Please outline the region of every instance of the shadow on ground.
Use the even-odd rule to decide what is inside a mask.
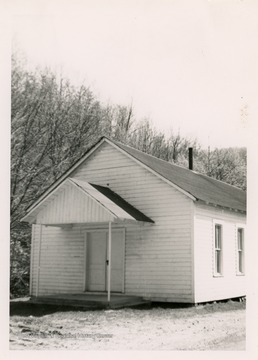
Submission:
[[[20,302],[18,298],[16,301],[10,301],[10,316],[33,316],[38,317],[59,312],[80,311],[98,311],[101,309],[89,308],[89,307],[61,305],[53,304],[36,304],[29,301],[21,301]],[[217,302],[205,303],[197,305],[192,304],[176,303],[152,302],[152,303],[129,307],[127,308],[146,310],[158,308],[163,309],[182,309],[191,308],[191,307],[206,313],[217,311],[221,312],[231,310],[237,310],[240,308],[245,308],[245,302],[240,299],[233,299]]]
[[[10,302],[10,316],[31,316],[40,317],[48,314],[52,314],[57,312],[80,311],[96,311],[100,309],[92,309],[79,306],[54,305],[52,304],[36,304],[29,301],[16,301],[14,302]],[[192,304],[168,303],[154,302],[154,303],[135,306],[131,307],[134,309],[139,309],[145,310],[153,308],[171,308],[169,309],[178,308],[176,309],[184,308],[188,308],[193,306]]]
[[[84,308],[78,307],[66,306],[54,305],[46,304],[48,305],[37,304],[33,304],[29,302],[11,302],[10,305],[10,316],[31,316],[40,317],[45,315],[52,314],[58,312],[79,311],[85,310]]]

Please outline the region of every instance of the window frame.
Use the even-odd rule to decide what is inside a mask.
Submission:
[[[244,276],[245,274],[245,238],[246,228],[244,224],[236,224],[236,275],[239,276]],[[242,261],[241,259],[242,267],[242,271],[240,271],[239,266],[240,265],[239,260],[239,237],[238,239],[239,230],[242,230],[242,247],[241,251]]]
[[[212,238],[213,244],[212,248],[213,250],[213,277],[223,277],[223,230],[224,222],[220,220],[214,219],[213,220],[213,234]],[[219,227],[220,231],[220,236],[219,240],[220,242],[219,247],[216,247],[217,239],[216,234],[217,236],[216,228]],[[220,259],[220,268],[218,273],[217,269],[218,271],[217,264],[217,253],[219,249]]]

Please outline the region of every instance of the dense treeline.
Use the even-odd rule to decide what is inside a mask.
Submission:
[[[75,87],[68,80],[56,75],[53,71],[46,69],[35,72],[27,70],[19,56],[14,55],[12,61],[11,156],[11,296],[28,293],[30,240],[30,226],[19,221],[27,208],[66,170],[87,151],[90,146],[101,136],[105,135],[130,145],[152,155],[182,166],[188,166],[188,146],[194,147],[195,156],[194,165],[195,170],[246,190],[246,148],[216,149],[212,151],[202,149],[196,140],[184,138],[179,134],[171,132],[169,138],[156,130],[148,119],[135,119],[132,106],[108,105],[101,103],[87,86]]]

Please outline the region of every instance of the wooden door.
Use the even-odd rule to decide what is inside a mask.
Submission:
[[[93,233],[88,233],[87,238],[87,259],[86,280],[87,278],[86,289],[89,291],[106,291],[106,265],[107,249],[106,232],[91,232]]]
[[[123,231],[114,231],[112,234],[111,258],[111,292],[122,292],[123,290],[124,272],[124,246]]]
[[[102,292],[107,291],[107,271],[108,237],[108,232],[106,231],[87,232],[86,269],[86,291],[98,291]],[[111,260],[111,292],[123,292],[124,282],[124,230],[113,230],[112,233]]]

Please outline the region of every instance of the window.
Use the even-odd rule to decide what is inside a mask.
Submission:
[[[215,275],[222,275],[222,225],[220,224],[215,224],[215,245],[214,249],[215,253],[214,262],[214,271]]]
[[[237,228],[237,271],[239,274],[243,274],[244,272],[244,229],[242,228]]]

